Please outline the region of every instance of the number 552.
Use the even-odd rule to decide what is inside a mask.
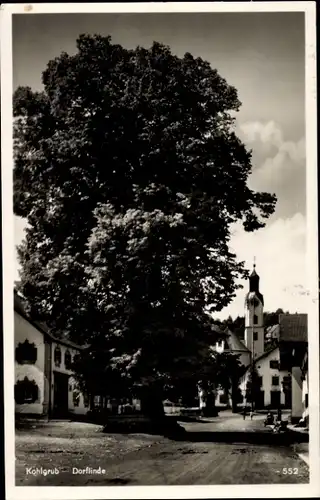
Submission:
[[[297,475],[298,473],[298,468],[283,468],[282,471],[283,474],[286,475]]]

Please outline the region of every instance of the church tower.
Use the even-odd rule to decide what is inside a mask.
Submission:
[[[245,346],[252,352],[253,360],[264,353],[264,324],[263,309],[264,303],[263,296],[259,290],[259,284],[260,278],[256,271],[256,265],[254,264],[252,273],[249,278],[249,291],[246,295],[245,302]]]

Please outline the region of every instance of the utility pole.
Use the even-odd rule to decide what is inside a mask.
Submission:
[[[253,413],[254,409],[254,400],[253,402],[254,396],[254,356],[254,331],[252,331],[253,336],[252,345],[252,354],[251,373],[251,378],[252,376],[251,385],[251,410]]]
[[[253,413],[254,409],[254,393],[255,395],[254,386],[254,341],[255,343],[254,336],[254,331],[255,319],[254,321],[255,315],[255,306],[256,308],[255,298],[253,298],[253,308],[252,329],[252,354],[251,375],[252,378],[251,383],[251,410]],[[254,270],[256,266],[256,258],[254,255]]]

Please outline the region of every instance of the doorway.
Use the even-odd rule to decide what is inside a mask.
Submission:
[[[68,416],[69,405],[68,403],[69,375],[57,372],[54,372],[54,383],[53,406],[53,416],[56,418],[64,418]]]
[[[285,394],[285,408],[287,408],[291,409],[292,402],[291,391],[287,391],[283,394]]]
[[[256,393],[255,398],[255,408],[258,409],[263,409],[264,407],[264,391],[260,390],[260,391]]]
[[[280,407],[281,399],[281,395],[280,391],[271,391],[270,393],[271,401],[270,401],[272,409],[273,408],[278,408]]]

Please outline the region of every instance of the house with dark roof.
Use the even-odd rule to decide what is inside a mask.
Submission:
[[[86,414],[89,408],[89,399],[80,391],[72,370],[72,364],[81,351],[82,347],[65,339],[59,339],[52,335],[45,324],[33,321],[26,311],[23,298],[14,290],[14,329],[15,351],[15,382],[14,393],[16,414],[28,416],[51,417],[65,417],[74,414]]]
[[[308,321],[307,314],[281,314],[279,317],[279,345],[281,364],[282,369],[289,369],[291,376],[291,383],[292,405],[291,419],[292,423],[297,423],[303,416],[305,395],[303,394],[303,374],[302,369],[304,360],[308,347]],[[307,386],[304,386],[305,391]]]
[[[240,385],[244,405],[253,405],[256,409],[267,407],[277,409],[282,407],[291,409],[292,422],[298,420],[302,417],[303,410],[302,397],[302,366],[308,343],[307,314],[279,314],[279,323],[265,332],[263,311],[264,303],[264,298],[259,289],[259,278],[255,266],[249,278],[249,289],[245,297],[245,338],[244,343],[233,333],[229,331],[223,346],[222,340],[216,350],[233,352],[239,355],[245,370]],[[254,390],[254,397],[249,390],[251,374],[254,369],[256,373],[256,382],[259,386],[258,390]],[[272,341],[269,346],[266,341],[266,333]]]
[[[307,428],[309,425],[309,384],[308,361],[308,348],[306,348],[305,351],[301,366],[302,391],[302,420]]]

